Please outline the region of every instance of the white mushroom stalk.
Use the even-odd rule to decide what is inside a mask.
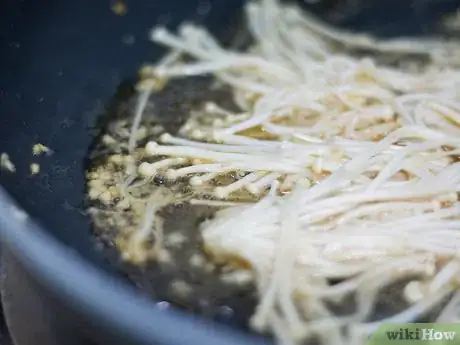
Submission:
[[[185,179],[196,192],[191,203],[224,207],[201,226],[206,250],[217,259],[225,261],[235,257],[245,261],[255,273],[260,302],[250,325],[259,331],[270,330],[282,344],[297,344],[311,336],[317,336],[323,344],[362,344],[362,336],[374,331],[381,321],[413,322],[458,288],[460,272],[460,203],[458,198],[460,185],[460,70],[450,64],[459,54],[459,46],[438,41],[420,42],[409,40],[381,41],[365,36],[339,32],[320,23],[295,7],[280,4],[277,0],[260,0],[247,4],[248,26],[255,43],[247,52],[226,51],[205,29],[189,24],[182,25],[177,35],[159,27],[152,31],[152,40],[172,49],[175,58],[151,67],[155,77],[162,78],[210,74],[232,87],[241,112],[235,113],[210,102],[204,110],[205,116],[215,116],[210,125],[190,120],[176,137],[166,133],[145,147],[146,160],[138,167],[138,173],[147,178],[160,174],[171,180]],[[371,49],[384,53],[429,55],[433,61],[413,71],[379,65],[370,58],[358,58],[344,54],[343,46]],[[402,292],[409,303],[388,319],[368,323],[379,290],[399,279],[413,278]],[[329,303],[342,301],[355,295],[355,311],[337,317],[329,307]],[[460,306],[458,292],[442,313],[440,319],[458,318]],[[191,63],[176,59],[181,53],[195,58]],[[252,199],[238,200],[242,193],[252,195]],[[139,109],[143,108],[145,97],[143,93]],[[200,199],[203,193],[214,198]],[[133,130],[139,122],[139,110]]]

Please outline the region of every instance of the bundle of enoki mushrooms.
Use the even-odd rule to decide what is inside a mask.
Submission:
[[[176,136],[165,134],[145,147],[146,156],[159,158],[141,163],[136,172],[147,179],[159,174],[170,180],[186,181],[195,192],[189,202],[221,206],[214,217],[201,224],[205,250],[217,260],[229,262],[237,258],[242,269],[251,268],[261,302],[250,321],[256,331],[272,333],[283,344],[297,344],[314,337],[324,344],[359,344],[383,322],[409,322],[417,320],[443,302],[444,308],[439,315],[439,321],[458,321],[460,310],[460,205],[458,198],[460,187],[460,71],[453,63],[459,55],[459,46],[439,41],[421,41],[405,40],[379,41],[366,36],[340,32],[319,23],[295,6],[282,4],[275,0],[250,2],[245,8],[254,45],[244,53],[224,49],[205,29],[189,24],[181,25],[177,36],[160,27],[152,31],[152,40],[171,48],[171,54],[149,69],[150,76],[142,82],[139,106],[133,126],[133,134],[140,121],[149,93],[160,81],[175,77],[210,74],[233,89],[235,102],[242,111],[236,113],[210,102],[205,108],[203,118],[192,118]],[[369,322],[381,289],[403,278],[410,278],[401,292],[409,303],[391,317]],[[422,55],[430,61],[403,68],[381,65],[371,57],[357,57],[345,52],[358,48],[381,54]],[[339,314],[331,305],[352,299],[355,308]],[[155,216],[148,214],[151,224]]]

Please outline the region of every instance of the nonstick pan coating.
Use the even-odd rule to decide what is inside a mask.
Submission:
[[[148,41],[148,31],[154,24],[165,24],[172,28],[185,19],[204,23],[214,32],[224,32],[234,25],[243,0],[218,0],[206,2],[196,0],[178,1],[127,1],[128,11],[125,16],[119,16],[110,11],[110,1],[9,1],[0,4],[0,115],[0,152],[7,152],[18,170],[15,174],[1,173],[0,180],[11,198],[2,191],[0,195],[0,230],[4,239],[28,269],[49,289],[57,293],[62,300],[105,326],[117,329],[139,344],[156,342],[168,344],[196,344],[211,343],[219,344],[244,343],[255,340],[207,323],[205,328],[199,321],[171,312],[161,313],[121,282],[116,270],[105,261],[94,248],[90,235],[90,222],[81,210],[84,197],[84,162],[89,147],[95,135],[94,126],[106,103],[123,80],[133,77],[141,63],[157,58],[163,51]],[[426,11],[414,15],[408,1],[391,2],[393,7],[398,3],[406,17],[377,32],[383,35],[418,34],[430,29],[433,19],[426,17]],[[358,26],[369,29],[383,11],[371,17],[372,7],[378,2],[367,2],[367,16],[357,14],[355,21],[337,17],[346,26]],[[42,143],[55,151],[51,157],[32,157],[32,145]],[[35,221],[22,221],[11,208],[14,199]],[[36,162],[41,165],[41,174],[32,178],[29,173],[29,165]],[[443,1],[446,6],[452,7],[453,2]],[[424,6],[428,8],[432,1],[424,1]],[[318,12],[328,12],[323,8],[318,6]]]

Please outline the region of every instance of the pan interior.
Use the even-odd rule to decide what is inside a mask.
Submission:
[[[115,244],[122,227],[133,225],[129,213],[119,213],[113,204],[89,203],[94,226],[95,236],[110,262],[141,290],[154,298],[161,307],[168,308],[173,307],[185,309],[204,317],[245,329],[256,304],[256,292],[253,284],[235,285],[225,281],[226,268],[212,263],[203,253],[201,239],[197,225],[213,214],[213,209],[183,204],[168,207],[161,212],[164,223],[164,232],[169,258],[153,261],[143,265],[128,264],[121,259]],[[165,132],[175,134],[193,111],[203,111],[204,103],[212,101],[229,109],[235,109],[230,90],[215,83],[213,79],[205,77],[194,77],[169,81],[163,90],[150,96],[142,125],[148,129],[158,125],[162,126]],[[131,126],[138,97],[132,84],[127,83],[120,86],[119,91],[107,113],[101,117],[97,127],[101,129],[101,135],[97,137],[91,149],[87,167],[90,171],[96,169],[113,173],[107,166],[107,156],[120,153],[119,149],[111,149],[104,140],[104,134],[121,141],[128,139],[120,135],[120,122],[125,130]],[[385,288],[380,294],[370,320],[375,320],[387,317],[408,307],[402,296],[402,287],[416,277],[411,277]],[[238,33],[244,32],[244,27],[236,25],[241,30],[229,29],[224,34],[227,44],[242,47],[247,46],[248,38]],[[338,314],[349,312],[355,302],[351,299],[347,302],[331,306]],[[399,60],[393,56],[374,56],[382,63],[391,65],[398,64]],[[434,320],[438,311],[434,312],[419,321],[426,322]],[[167,181],[160,176],[155,179],[156,185],[167,185]],[[196,257],[200,257],[202,265],[196,265]],[[368,56],[369,52],[354,52]],[[141,138],[137,146],[145,145]],[[234,21],[241,26],[241,20]]]

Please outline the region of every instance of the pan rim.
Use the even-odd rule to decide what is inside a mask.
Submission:
[[[153,301],[137,293],[135,288],[99,269],[75,251],[71,250],[48,233],[30,217],[18,217],[14,215],[26,214],[1,185],[0,187],[0,238],[14,253],[27,270],[50,291],[58,295],[63,302],[91,317],[97,319],[102,325],[116,330],[116,334],[123,334],[141,344],[149,344],[156,343],[168,345],[201,345],[205,344],[228,345],[240,344],[255,345],[270,344],[270,341],[248,334],[243,333],[180,311],[173,310],[166,312],[156,309]]]

